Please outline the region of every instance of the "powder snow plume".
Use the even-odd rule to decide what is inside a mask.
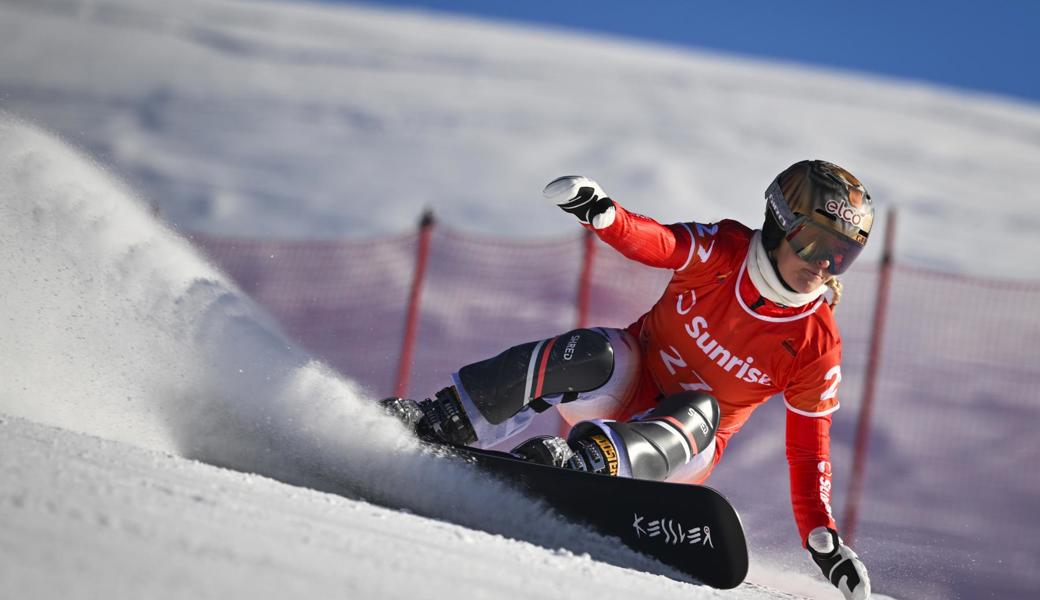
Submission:
[[[0,357],[4,379],[0,394],[1,413],[354,497],[359,497],[554,548],[562,547],[620,565],[676,576],[663,567],[583,529],[560,521],[545,507],[481,479],[468,468],[424,452],[396,421],[380,414],[364,391],[289,342],[273,321],[223,275],[197,254],[188,241],[155,220],[146,204],[104,169],[51,135],[5,114],[0,119],[0,274],[0,312],[3,316]]]

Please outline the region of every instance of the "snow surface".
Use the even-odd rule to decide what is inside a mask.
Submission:
[[[423,598],[452,597],[450,590],[463,590],[466,598],[558,598],[581,593],[626,600],[646,593],[662,599],[732,597],[763,599],[777,596],[751,587],[737,595],[720,596],[652,573],[669,571],[637,557],[618,554],[608,559],[649,573],[620,568],[546,543],[546,547],[378,506],[368,502],[281,483],[254,474],[231,471],[175,456],[6,417],[0,419],[0,475],[7,484],[0,490],[0,593],[6,598],[224,598],[269,597]]]
[[[635,593],[692,598],[837,597],[805,561],[775,567],[759,554],[750,581],[760,583],[723,593],[640,573],[668,574],[667,570],[554,517],[547,509],[483,481],[463,467],[422,453],[397,425],[375,413],[365,392],[288,342],[275,324],[178,234],[153,218],[153,205],[176,229],[222,234],[311,237],[384,233],[411,228],[424,204],[457,227],[526,236],[569,232],[574,225],[537,199],[543,182],[566,171],[588,173],[631,208],[665,220],[737,218],[753,224],[761,217],[761,192],[774,172],[807,155],[835,160],[862,176],[882,206],[901,206],[900,259],[967,273],[1037,278],[1040,264],[1023,259],[1040,248],[1027,174],[1040,167],[1040,112],[1031,106],[901,84],[515,27],[373,9],[254,3],[34,0],[0,3],[0,138],[0,366],[0,577],[0,597],[49,597],[346,594],[352,597],[481,595],[509,598],[585,593],[628,598]],[[427,518],[385,510],[365,501],[406,509]],[[442,571],[455,558],[462,576]]]

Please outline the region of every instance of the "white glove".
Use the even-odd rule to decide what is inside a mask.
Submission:
[[[846,546],[834,530],[823,527],[816,527],[807,537],[807,546],[813,560],[821,569],[825,577],[841,591],[846,600],[869,600],[871,593],[870,580],[865,566],[856,553]]]
[[[610,226],[614,221],[616,214],[613,201],[609,198],[596,182],[583,176],[562,176],[549,183],[543,191],[543,196],[557,204],[561,209],[578,217],[579,221],[584,224],[590,224],[596,229],[603,229]]]

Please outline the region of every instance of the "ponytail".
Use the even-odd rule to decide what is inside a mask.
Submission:
[[[838,278],[835,276],[827,280],[824,284],[831,290],[831,298],[829,302],[830,307],[833,309],[837,306],[840,301],[843,289],[843,285]]]

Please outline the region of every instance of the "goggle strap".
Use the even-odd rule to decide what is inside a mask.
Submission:
[[[767,202],[770,207],[780,226],[785,232],[790,232],[794,226],[797,219],[796,215],[791,210],[784,196],[779,184],[779,180],[777,177],[766,190],[766,196]]]

